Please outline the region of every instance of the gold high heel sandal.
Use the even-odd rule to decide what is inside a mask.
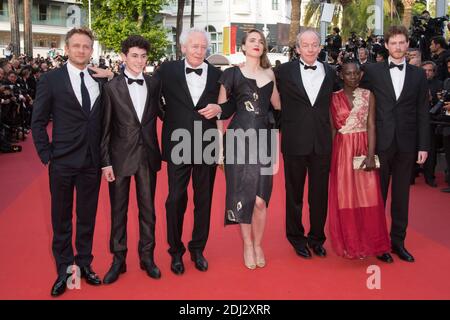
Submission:
[[[246,246],[244,246],[244,264],[248,269],[252,270],[256,269],[256,265],[254,257],[254,253],[253,246],[252,246],[247,249],[246,250]],[[250,255],[249,256],[248,251],[250,251]]]
[[[263,251],[261,247],[255,247],[256,263],[257,267],[261,268],[265,267],[266,263]]]

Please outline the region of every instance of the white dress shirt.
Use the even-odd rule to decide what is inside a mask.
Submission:
[[[84,81],[86,86],[89,93],[91,105],[91,110],[95,103],[100,93],[99,84],[91,77],[86,66],[82,71],[74,66],[68,60],[67,64],[67,68],[69,75],[70,81],[74,92],[81,107],[82,105],[81,82],[80,72],[84,72]]]
[[[141,122],[145,107],[147,98],[147,86],[143,76],[142,72],[136,77],[132,76],[125,68],[124,73],[128,78],[133,79],[140,79],[144,80],[144,84],[140,85],[134,81],[132,84],[128,84],[128,80],[125,76],[125,79],[129,92],[133,105],[139,120]]]
[[[185,58],[185,74],[187,83],[194,106],[196,106],[202,94],[205,89],[207,80],[207,72],[208,66],[204,61],[198,68],[194,68],[188,63]],[[203,69],[201,76],[200,76],[193,72],[186,74],[186,68],[199,69]]]
[[[324,65],[317,61],[312,65],[317,67],[316,70],[310,69],[305,70],[304,65],[300,64],[300,69],[302,82],[307,94],[312,106],[314,105],[325,77],[325,72]],[[303,64],[308,65],[301,58],[300,60]]]
[[[390,73],[396,97],[397,101],[398,100],[400,96],[403,89],[406,72],[406,60],[404,59],[402,63],[399,64],[403,64],[403,68],[401,71],[400,69],[396,67],[394,68],[390,68]],[[391,57],[389,57],[388,60],[388,64],[390,64],[392,60],[391,61]]]

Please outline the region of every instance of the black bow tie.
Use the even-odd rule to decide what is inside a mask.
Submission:
[[[395,64],[392,62],[390,62],[389,67],[391,69],[396,67],[401,71],[403,70],[404,66],[404,64],[398,64],[400,65]]]
[[[312,66],[304,64],[301,60],[300,63],[304,66],[304,70],[309,70],[307,69],[316,70],[317,68],[317,66],[316,65],[312,65]]]
[[[186,70],[186,74],[191,74],[189,73],[195,72],[198,76],[202,76],[201,75],[203,71],[203,69],[199,68],[200,69],[195,69],[187,67]]]
[[[129,78],[125,73],[124,75],[127,79],[128,84],[130,85],[134,83],[135,82],[139,85],[141,85],[141,87],[144,83],[144,79],[135,79]]]

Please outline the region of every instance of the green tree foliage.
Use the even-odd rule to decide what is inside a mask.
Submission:
[[[162,7],[167,1],[162,0],[91,0],[92,20],[92,28],[96,36],[102,45],[117,52],[120,52],[120,44],[128,35],[137,34],[142,36],[150,41],[151,46],[149,54],[149,60],[153,61],[157,60],[163,56],[168,43],[165,30],[162,24],[162,18],[159,13]],[[88,8],[88,0],[83,0],[83,4],[86,9]]]
[[[427,6],[426,4],[426,0],[419,0],[421,1],[416,1],[414,5],[413,6],[412,11],[412,15],[415,16],[421,15],[421,14],[425,9],[426,11]]]

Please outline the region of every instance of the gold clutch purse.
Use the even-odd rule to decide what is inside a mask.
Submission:
[[[353,157],[353,169],[357,170],[360,169],[364,169],[365,167],[360,168],[362,163],[366,157],[365,155],[360,155],[362,156],[357,156]],[[380,163],[379,158],[376,154],[374,157],[375,162],[375,166],[377,169],[380,168]]]

